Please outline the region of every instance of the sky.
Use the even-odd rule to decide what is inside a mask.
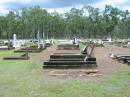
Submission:
[[[128,9],[130,12],[130,0],[0,0],[0,15],[4,15],[4,14],[8,13],[9,10],[19,10],[21,8],[26,7],[30,7],[38,5],[43,8],[47,9],[49,11],[47,12],[52,12],[56,11],[60,13],[64,13],[68,11],[73,7],[79,8],[79,9],[83,7],[85,5],[89,5],[100,9],[104,9],[104,8],[106,4],[108,5],[112,5],[113,7],[117,7],[123,10],[124,10]]]

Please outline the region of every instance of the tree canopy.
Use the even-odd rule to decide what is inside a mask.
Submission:
[[[22,8],[21,10],[17,11],[9,11],[9,13],[8,14],[4,16],[0,16],[0,38],[3,39],[10,39],[14,33],[17,34],[18,38],[23,39],[32,38],[36,38],[38,30],[40,33],[42,37],[43,32],[45,36],[45,37],[52,38],[70,38],[74,37],[87,38],[102,38],[105,36],[110,36],[114,38],[129,38],[130,36],[130,14],[128,10],[121,10],[110,5],[106,5],[104,9],[105,10],[100,10],[100,9],[89,6],[85,6],[81,9],[73,8],[68,12],[63,14],[60,14],[56,12],[50,13],[47,12],[47,10],[40,8],[42,7],[37,6],[30,8]]]

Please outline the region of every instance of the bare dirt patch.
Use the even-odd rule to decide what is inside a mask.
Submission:
[[[110,58],[109,59],[109,54],[112,53],[130,53],[130,49],[128,48],[115,47],[113,46],[108,45],[102,48],[100,47],[96,47],[94,51],[95,55],[95,56],[97,59],[98,68],[98,72],[91,73],[87,73],[88,69],[60,69],[62,70],[58,69],[59,70],[53,69],[49,69],[51,70],[46,69],[42,69],[43,62],[47,60],[48,59],[49,59],[50,54],[57,53],[80,53],[80,51],[78,50],[56,50],[56,48],[55,47],[51,47],[46,50],[45,50],[39,54],[33,54],[34,57],[32,59],[33,61],[34,59],[37,64],[41,64],[41,69],[42,71],[41,76],[45,79],[57,78],[60,79],[85,79],[89,80],[93,79],[102,78],[102,76],[107,75],[109,75],[115,72],[123,71],[127,71],[130,70],[130,67],[126,64],[121,63],[116,60],[114,60]]]
[[[129,53],[130,55],[130,49],[128,48],[117,47],[108,45],[108,46],[103,47],[105,48],[95,48],[95,55],[97,59],[98,66],[98,70],[103,74],[110,74],[114,72],[123,71],[130,69],[130,67],[126,64],[121,63],[116,60],[114,60],[110,58],[109,59],[109,54],[112,53],[116,53],[114,54],[119,53],[119,54],[122,53]]]

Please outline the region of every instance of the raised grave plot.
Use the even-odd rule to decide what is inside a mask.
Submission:
[[[3,60],[26,60],[30,59],[30,58],[26,52],[25,54],[23,54],[19,56],[12,56],[4,57]]]
[[[114,57],[111,58],[116,59],[121,62],[126,63],[130,63],[130,54],[113,54]]]
[[[57,45],[57,49],[60,50],[64,50],[65,49],[70,50],[74,49],[75,50],[79,50],[79,45],[78,44],[74,44],[70,42],[62,42],[64,43],[59,43],[61,44]]]
[[[43,48],[33,47],[26,47],[28,48],[23,48],[13,51],[16,53],[25,52],[34,53],[38,53],[44,50],[45,49],[47,48]]]
[[[31,50],[25,50],[19,49],[21,50],[17,50],[13,51],[16,53],[20,53],[21,51],[21,53],[25,52],[34,53],[38,53],[42,51],[41,49]]]
[[[84,50],[83,49],[84,54],[80,53],[82,54],[75,54],[69,53],[71,54],[67,53],[66,54],[64,53],[60,53],[62,54],[55,53],[52,55],[50,55],[50,59],[43,63],[43,65],[44,63],[43,68],[84,68],[82,67],[91,68],[97,68],[96,59],[96,58],[91,56],[92,52],[93,52],[94,46],[86,46]],[[88,52],[88,48],[90,49]]]

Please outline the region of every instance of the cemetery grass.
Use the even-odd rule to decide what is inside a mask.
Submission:
[[[4,56],[11,55],[13,54],[13,51],[0,51],[0,97],[130,97],[130,71],[121,71],[107,75],[103,76],[102,79],[98,80],[80,80],[70,79],[72,80],[66,79],[52,79],[44,80],[43,77],[44,76],[43,72],[42,65],[37,64],[32,60],[22,61],[24,60],[18,61],[12,61],[2,60],[3,55]]]

